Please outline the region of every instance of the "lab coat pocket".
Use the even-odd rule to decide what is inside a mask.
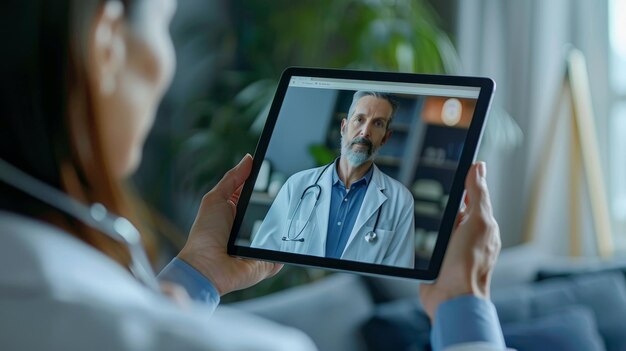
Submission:
[[[395,231],[394,225],[394,221],[392,220],[383,220],[381,219],[378,225],[377,231],[378,230],[382,230],[383,232],[387,232],[391,233],[391,232]]]
[[[382,263],[382,261],[390,244],[393,232],[389,230],[385,230],[379,227],[374,231],[372,226],[364,226],[358,236],[353,240],[357,240],[355,247],[354,257],[350,257],[357,261],[372,263]]]

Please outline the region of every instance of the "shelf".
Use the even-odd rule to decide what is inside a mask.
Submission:
[[[375,159],[374,163],[379,166],[391,166],[398,167],[402,164],[402,159],[398,157],[390,156],[380,155],[375,158]]]
[[[457,169],[458,165],[458,161],[445,160],[443,162],[428,158],[426,158],[422,157],[420,166],[422,166],[439,169],[450,170],[454,171]]]
[[[440,207],[438,202],[424,201],[417,201],[416,199],[414,211],[416,216],[422,217],[424,218],[441,219],[443,210]]]
[[[395,133],[396,132],[406,133],[410,132],[410,125],[406,124],[398,124],[397,125],[393,125],[389,128]]]
[[[441,218],[436,218],[429,216],[424,216],[416,214],[415,219],[415,224],[416,228],[420,228],[425,229],[431,231],[438,231],[440,227],[441,223]]]
[[[270,196],[268,193],[264,192],[253,192],[250,199],[249,203],[258,205],[269,206],[273,203],[274,199],[274,197]]]

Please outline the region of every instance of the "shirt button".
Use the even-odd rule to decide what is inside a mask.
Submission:
[[[348,200],[348,198],[346,198],[345,197],[344,202],[347,202]]]
[[[341,222],[337,222],[337,225],[340,226],[341,224]]]

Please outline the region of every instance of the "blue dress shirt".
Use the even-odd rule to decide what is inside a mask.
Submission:
[[[431,333],[431,342],[433,351],[440,351],[452,346],[464,343],[475,342],[485,342],[497,349],[502,350],[506,349],[505,343],[495,307],[490,301],[471,295],[464,295],[447,301],[441,304],[438,308],[436,312]]]
[[[175,283],[183,287],[191,298],[195,301],[206,303],[214,309],[216,308],[220,301],[220,296],[217,290],[213,285],[206,277],[193,267],[179,258],[175,258],[158,274],[158,281],[165,281]]]
[[[329,219],[327,232],[325,256],[332,258],[340,258],[344,250],[357,218],[370,181],[373,173],[373,167],[371,166],[367,173],[360,179],[352,184],[349,190],[339,177],[337,171],[338,159],[333,166],[332,185]]]

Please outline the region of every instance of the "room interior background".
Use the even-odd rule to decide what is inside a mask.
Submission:
[[[155,126],[146,147],[144,161],[133,181],[150,206],[162,215],[156,217],[166,235],[164,255],[171,254],[182,241],[192,221],[200,198],[245,152],[252,152],[277,80],[285,67],[295,65],[489,76],[497,81],[497,92],[479,157],[488,162],[488,182],[505,249],[522,243],[531,185],[546,138],[546,130],[562,85],[567,44],[580,48],[587,60],[605,183],[609,184],[611,209],[621,194],[616,188],[614,164],[626,161],[626,152],[615,151],[616,135],[612,107],[619,96],[611,85],[609,26],[610,1],[568,0],[509,2],[495,0],[395,1],[346,0],[342,1],[274,1],[271,5],[259,0],[207,1],[187,0],[181,3],[171,28],[177,52],[178,66],[175,79],[160,109]],[[534,237],[541,248],[556,255],[568,255],[568,198],[567,133],[556,135],[557,160],[548,172],[548,183]],[[327,273],[320,271],[289,267],[275,279],[234,297],[238,299],[263,294],[314,279]],[[586,217],[578,221],[583,228],[584,255],[596,255],[591,219]],[[623,235],[623,221],[613,211],[614,235],[617,248]],[[581,213],[590,213],[583,202]]]
[[[555,109],[555,104],[561,92],[568,44],[582,50],[587,60],[589,78],[605,180],[609,182],[609,155],[613,151],[609,134],[611,92],[609,84],[609,1],[554,1],[547,3],[538,1],[508,2],[471,0],[459,2],[457,46],[464,66],[464,73],[491,76],[499,83],[496,104],[504,107],[517,122],[524,134],[524,144],[506,156],[490,149],[488,159],[493,177],[489,177],[496,217],[501,225],[505,247],[522,242],[532,179],[537,171],[546,138],[556,138],[557,155],[548,172],[547,190],[543,197],[543,209],[535,230],[539,246],[556,254],[568,254],[569,215],[568,210],[568,169],[569,141],[565,132],[552,136],[546,134]],[[584,209],[578,225],[583,227],[583,255],[594,255],[596,251],[587,203],[583,203]],[[561,124],[559,131],[569,127]]]

